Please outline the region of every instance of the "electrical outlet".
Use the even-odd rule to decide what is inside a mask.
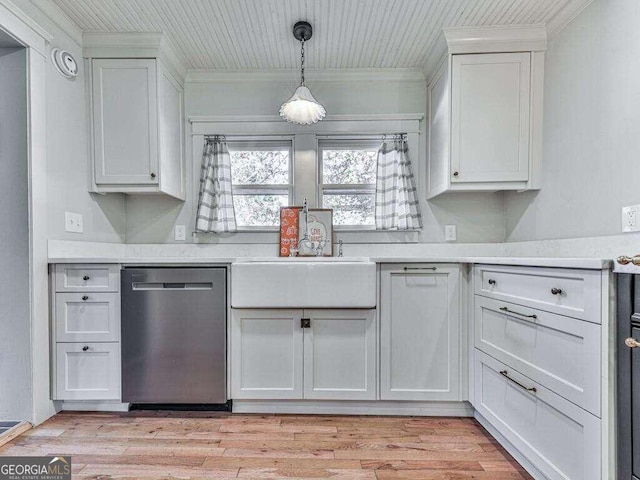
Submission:
[[[631,232],[640,231],[640,205],[632,205],[634,206],[622,207],[622,232]]]
[[[176,225],[174,229],[174,240],[177,241],[185,241],[186,239],[186,229],[185,225]]]
[[[457,230],[456,225],[446,225],[445,228],[445,241],[450,242],[456,241],[457,237]]]
[[[78,213],[69,212],[65,212],[65,229],[67,232],[78,233],[83,233],[83,215]]]

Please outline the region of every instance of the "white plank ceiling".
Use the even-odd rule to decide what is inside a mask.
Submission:
[[[575,5],[577,0],[51,0],[84,31],[163,31],[187,67],[193,69],[299,69],[299,45],[291,34],[292,25],[299,20],[311,21],[315,34],[307,45],[307,65],[314,69],[355,68],[422,68],[435,63],[445,50],[442,27],[490,25],[547,23]]]

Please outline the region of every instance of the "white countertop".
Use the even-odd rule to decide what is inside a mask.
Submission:
[[[432,256],[405,256],[399,257],[388,256],[384,257],[365,257],[370,261],[378,263],[456,263],[512,265],[564,268],[593,269],[601,270],[612,268],[612,260],[596,258],[554,258],[532,257],[480,257],[448,256],[444,257]],[[130,257],[126,256],[118,257],[84,257],[49,257],[49,263],[115,263],[127,265],[198,265],[227,264],[257,259],[257,257],[237,257],[225,256],[211,257],[207,256],[195,257],[172,257],[168,256]],[[260,261],[278,261],[285,262],[290,260],[286,258],[272,257],[259,257]],[[354,261],[362,261],[363,257],[354,257]],[[350,257],[344,257],[344,261],[348,261]],[[313,256],[307,259],[313,261]]]
[[[591,269],[609,269],[613,267],[613,252],[636,252],[635,244],[629,237],[622,237],[623,242],[597,238],[593,239],[513,244],[344,244],[344,259],[326,259],[322,261],[360,261],[367,260],[378,263],[451,263],[513,265],[564,268]],[[276,256],[278,248],[270,244],[130,244],[49,240],[49,263],[114,263],[126,265],[222,265],[243,261],[270,261],[283,262],[300,261]]]

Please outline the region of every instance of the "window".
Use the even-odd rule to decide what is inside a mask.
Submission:
[[[279,224],[279,217],[280,207],[289,205],[293,193],[292,176],[292,141],[229,141],[228,146],[231,159],[231,165],[233,188],[233,199],[237,225],[239,230],[255,230],[276,228]]]
[[[377,159],[377,152],[380,145],[380,140],[347,141],[343,140],[328,140],[319,142],[319,184],[320,204],[325,208],[333,208],[333,223],[337,228],[375,229],[375,198]]]

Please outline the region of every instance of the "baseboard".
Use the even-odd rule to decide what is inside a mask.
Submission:
[[[23,421],[9,429],[0,436],[0,447],[11,441],[23,433],[31,429],[33,425],[29,422]]]
[[[107,401],[65,401],[60,405],[61,410],[68,411],[86,411],[119,412],[125,412],[129,411],[130,403],[123,403],[116,401],[111,402]]]
[[[541,472],[528,460],[520,453],[518,449],[499,432],[480,414],[476,410],[474,417],[498,442],[535,480],[548,480],[548,478]]]
[[[287,414],[319,414],[342,415],[379,415],[402,416],[432,416],[455,417],[473,417],[473,409],[468,402],[411,402],[389,401],[322,401],[300,400],[233,400],[233,413]]]

